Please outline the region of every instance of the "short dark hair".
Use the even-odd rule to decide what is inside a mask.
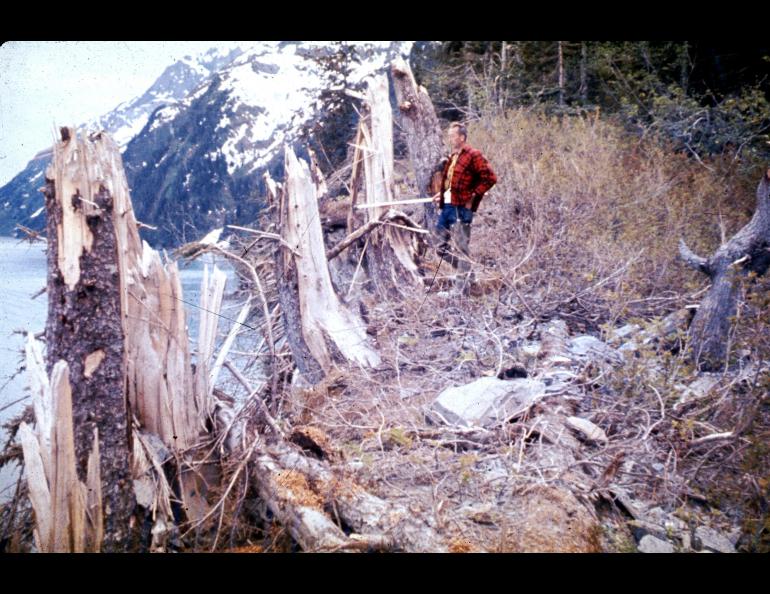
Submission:
[[[457,132],[462,135],[467,141],[467,127],[463,124],[460,122],[452,122],[449,127],[450,128],[455,128],[459,131]]]

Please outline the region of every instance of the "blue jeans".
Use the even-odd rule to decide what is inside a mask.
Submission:
[[[470,268],[469,253],[470,231],[474,213],[466,207],[445,205],[442,209],[436,225],[436,229],[440,239],[438,250],[439,256],[448,260],[453,267],[466,273]],[[465,257],[458,258],[456,254],[452,252],[450,246],[452,234],[452,227],[459,223],[455,229],[455,243],[458,251]]]

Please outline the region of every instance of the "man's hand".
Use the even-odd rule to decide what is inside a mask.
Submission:
[[[437,207],[440,205],[441,199],[441,192],[437,193],[433,196],[433,202]]]

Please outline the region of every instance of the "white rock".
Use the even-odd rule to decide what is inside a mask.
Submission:
[[[696,529],[695,534],[696,538],[700,539],[703,547],[717,552],[726,553],[734,553],[735,549],[734,546],[727,537],[713,529],[708,527],[701,526]]]
[[[643,553],[674,553],[675,549],[671,543],[662,540],[650,535],[645,535],[639,542],[638,550]]]
[[[518,378],[511,380],[502,380],[492,377],[483,377],[469,384],[445,389],[432,404],[427,414],[437,413],[433,416],[449,424],[469,427],[474,426],[489,427],[521,414],[527,410],[537,401],[545,395],[545,385],[539,380]]]
[[[584,435],[587,439],[604,444],[608,443],[608,438],[603,430],[593,423],[583,418],[573,416],[567,418],[566,423],[569,427]]]

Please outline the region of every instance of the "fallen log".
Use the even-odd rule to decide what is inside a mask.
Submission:
[[[325,463],[305,455],[296,447],[284,441],[279,441],[266,447],[256,455],[251,476],[258,488],[260,496],[305,550],[324,550],[368,547],[387,550],[410,552],[448,552],[448,545],[431,525],[430,521],[402,505],[388,502],[367,492],[351,480],[337,476]],[[327,509],[336,511],[342,521],[356,533],[347,538],[330,519]]]

